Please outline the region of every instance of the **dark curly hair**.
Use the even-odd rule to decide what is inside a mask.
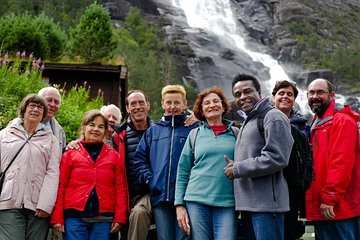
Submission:
[[[298,94],[298,90],[296,86],[296,84],[297,83],[286,80],[281,80],[276,82],[275,86],[272,91],[272,96],[275,96],[278,91],[283,88],[286,88],[290,86],[292,87],[294,93],[294,97],[296,98]]]
[[[194,114],[197,119],[201,121],[205,121],[206,120],[204,116],[202,111],[202,107],[203,99],[207,96],[212,93],[217,94],[220,98],[224,109],[224,113],[222,115],[224,116],[225,113],[231,109],[231,105],[227,99],[223,91],[220,87],[216,86],[213,87],[204,89],[203,91],[199,93],[195,101],[194,107],[193,108]]]

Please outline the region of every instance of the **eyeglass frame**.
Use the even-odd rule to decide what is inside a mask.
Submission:
[[[316,95],[320,97],[324,96],[325,94],[329,93],[329,91],[321,89],[319,90],[311,90],[307,92],[307,96],[312,97]]]
[[[39,104],[33,103],[35,102],[31,102],[27,105],[31,110],[35,110],[33,109],[37,108],[41,111],[44,111],[44,106],[43,106]]]

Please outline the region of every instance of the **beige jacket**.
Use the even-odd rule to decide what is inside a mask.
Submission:
[[[54,206],[56,200],[59,178],[59,165],[61,157],[58,141],[52,133],[51,129],[41,124],[36,129],[40,129],[24,147],[19,154],[16,159],[6,173],[3,188],[0,197],[0,210],[7,209],[25,208],[33,210],[40,209],[50,214]],[[26,132],[23,127],[21,119],[15,119],[4,129],[0,131],[0,169],[3,171],[28,137]]]

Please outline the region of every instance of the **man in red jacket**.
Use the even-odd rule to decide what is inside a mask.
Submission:
[[[352,111],[349,106],[345,106],[335,103],[335,94],[331,83],[324,79],[315,79],[308,87],[307,97],[309,106],[315,114],[311,128],[311,143],[313,148],[314,166],[315,177],[310,188],[307,192],[306,197],[306,214],[308,220],[314,221],[316,239],[321,240],[326,239],[360,239],[360,162],[359,133],[356,122],[360,120],[360,115]]]

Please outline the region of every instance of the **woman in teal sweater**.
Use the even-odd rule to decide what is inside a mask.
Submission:
[[[223,92],[219,87],[214,87],[203,90],[197,97],[194,107],[194,113],[197,118],[203,122],[202,126],[191,131],[183,149],[179,162],[176,182],[175,199],[177,218],[179,225],[187,234],[191,235],[193,240],[214,239],[232,240],[236,239],[236,217],[233,187],[233,182],[225,176],[223,170],[226,165],[225,156],[233,160],[235,142],[238,129],[232,126],[232,122],[223,119],[223,115],[229,110],[230,105]]]

